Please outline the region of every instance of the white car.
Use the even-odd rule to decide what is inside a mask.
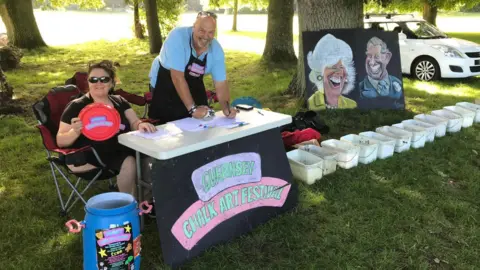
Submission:
[[[420,18],[417,18],[412,15],[376,14],[366,14],[364,21],[366,29],[377,29],[385,31],[395,31],[399,33],[399,44],[401,57],[402,73],[413,75],[416,79],[427,81],[436,80],[440,78],[464,78],[480,75],[480,44],[460,39],[449,37],[437,28]]]

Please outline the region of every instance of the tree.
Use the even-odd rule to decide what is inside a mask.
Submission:
[[[144,0],[145,10],[146,10],[147,26],[149,39],[150,49],[150,54],[157,54],[160,52],[162,45],[162,38],[159,23],[157,9],[157,4],[156,0]]]
[[[456,11],[462,8],[466,9],[471,8],[478,4],[478,0],[385,0],[381,1],[377,0],[370,0],[369,3],[374,9],[382,11],[410,12],[417,11],[422,11],[423,15],[423,19],[432,24],[436,26],[436,20],[437,14],[439,10],[452,11]]]
[[[31,0],[0,0],[0,15],[6,27],[9,40],[15,47],[30,49],[47,46],[40,33],[33,11],[33,5]]]
[[[127,4],[131,4],[133,5],[134,15],[134,21],[133,25],[134,27],[134,31],[135,37],[139,39],[143,39],[145,38],[144,34],[144,30],[143,26],[140,21],[140,15],[139,0],[125,0],[126,5]]]
[[[68,6],[69,5],[77,5],[82,9],[97,9],[101,8],[105,6],[105,4],[103,0],[35,0],[36,3],[39,4],[47,5],[53,8],[64,7]]]
[[[288,93],[293,94],[298,97],[303,97],[305,92],[305,72],[302,36],[302,31],[318,31],[324,29],[355,28],[363,28],[363,0],[339,0],[335,1],[327,0],[297,0],[299,31],[299,55],[296,74],[292,80],[287,91]]]
[[[244,4],[249,5],[253,8],[256,9],[260,7],[264,7],[268,6],[268,4],[269,0],[212,0],[209,2],[209,6],[218,8],[219,7],[228,7],[233,9],[233,18],[232,31],[237,31],[237,22],[238,8],[239,4]]]
[[[293,46],[293,26],[294,4],[294,0],[271,0],[268,9],[268,22],[266,40],[263,56],[263,60],[269,63],[276,64],[295,62],[297,60]]]

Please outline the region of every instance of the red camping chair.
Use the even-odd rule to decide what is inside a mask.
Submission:
[[[65,108],[72,99],[77,97],[81,94],[78,88],[73,85],[69,85],[52,88],[46,96],[32,106],[35,115],[39,123],[37,126],[40,132],[47,155],[46,159],[49,163],[51,171],[61,206],[61,215],[65,216],[79,199],[86,205],[86,201],[83,196],[87,190],[95,181],[100,180],[110,179],[110,188],[113,189],[111,178],[116,176],[118,172],[108,169],[104,164],[93,147],[88,146],[78,149],[69,149],[59,148],[56,143],[56,137],[58,130],[61,116]],[[89,171],[80,173],[72,172],[66,165],[80,156],[81,152],[92,151],[97,159],[98,163],[104,165]],[[63,177],[72,190],[65,204],[57,178],[57,172]],[[85,188],[80,193],[78,186],[82,179],[88,182]],[[78,179],[74,185],[67,175],[68,174],[74,175]],[[76,199],[72,201],[75,193]]]

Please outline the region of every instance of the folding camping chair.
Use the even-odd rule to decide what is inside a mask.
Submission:
[[[47,155],[46,159],[49,163],[59,199],[61,207],[60,215],[65,216],[79,199],[86,205],[86,201],[83,195],[92,184],[98,180],[102,180],[109,179],[110,183],[110,188],[113,189],[113,185],[111,179],[116,176],[118,172],[108,169],[104,164],[93,147],[88,146],[77,149],[71,149],[59,148],[56,143],[56,137],[58,130],[61,116],[65,108],[72,99],[77,97],[81,94],[78,88],[73,85],[55,87],[50,90],[47,95],[35,103],[32,107],[35,115],[39,123],[37,126],[40,132]],[[88,151],[92,151],[97,159],[102,166],[82,173],[73,172],[68,168],[67,164],[81,153]],[[64,202],[57,178],[57,172],[63,177],[72,190],[66,202]],[[78,186],[82,179],[88,182],[85,188],[80,193]],[[74,185],[67,175],[68,173],[77,177],[77,180]],[[77,197],[72,201],[75,194]]]

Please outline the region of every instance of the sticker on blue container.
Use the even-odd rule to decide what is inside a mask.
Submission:
[[[114,228],[95,231],[98,269],[103,270],[130,270],[134,269],[134,246],[131,223],[128,222],[121,226]]]

